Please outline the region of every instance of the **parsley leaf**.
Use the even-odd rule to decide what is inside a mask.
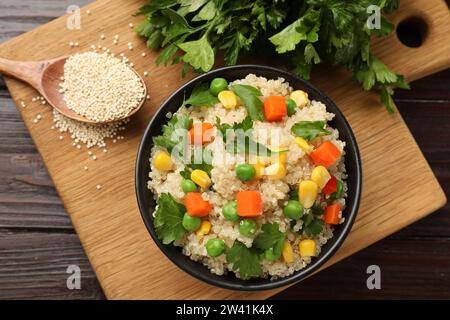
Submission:
[[[251,119],[254,120],[264,121],[264,117],[262,109],[263,103],[258,97],[263,95],[258,89],[248,85],[238,84],[231,86],[232,91],[241,99],[244,104]]]
[[[303,232],[307,234],[309,236],[315,236],[321,233],[325,225],[323,220],[314,217],[313,214],[307,214],[302,217],[303,222],[303,226],[302,228]]]
[[[187,53],[183,57],[183,61],[192,65],[194,69],[201,70],[205,72],[209,71],[213,67],[214,63],[214,52],[211,46],[208,41],[206,36],[204,36],[198,40],[181,43],[178,47]]]
[[[178,129],[189,130],[192,125],[193,120],[187,116],[173,116],[168,122],[167,124],[162,127],[162,135],[153,137],[153,142],[154,144],[163,148],[166,148],[169,152],[173,150],[173,148],[183,142],[183,137],[179,135],[177,131]]]
[[[238,271],[240,275],[243,280],[247,280],[253,277],[259,277],[262,275],[262,271],[257,250],[253,248],[247,248],[241,241],[235,240],[233,245],[231,249],[226,253],[227,262],[233,264],[233,270]]]
[[[311,207],[311,211],[313,215],[319,216],[324,214],[324,209],[316,203]]]
[[[177,202],[173,196],[169,193],[162,193],[158,200],[157,199],[158,208],[156,212],[154,220],[154,224],[155,230],[159,239],[162,240],[163,244],[169,244],[183,236],[185,232],[185,230],[182,225],[182,220],[185,213],[186,209],[184,205]]]
[[[392,99],[394,89],[407,87],[406,83],[399,74],[395,73],[372,55],[370,45],[371,37],[385,37],[396,28],[386,16],[399,7],[399,0],[356,0],[348,1],[336,0],[280,1],[258,0],[191,0],[147,0],[147,4],[140,8],[138,15],[144,15],[144,22],[135,29],[138,34],[148,39],[147,46],[156,49],[163,49],[156,60],[156,64],[183,63],[182,75],[186,75],[187,65],[198,71],[205,72],[210,70],[214,65],[216,55],[222,49],[225,62],[229,65],[238,63],[238,58],[247,50],[267,54],[271,59],[274,53],[300,76],[309,79],[313,66],[320,63],[332,66],[342,66],[348,69],[365,90],[378,90],[381,95],[381,100],[390,112],[394,110]],[[381,14],[379,28],[372,26],[367,8],[371,4],[378,6]],[[252,120],[263,120],[263,115],[259,112],[258,103],[253,95],[250,101],[255,105],[245,103]],[[184,55],[176,55],[178,50],[184,51]]]
[[[324,135],[328,135],[332,133],[331,132],[323,128],[326,126],[326,121],[300,121],[292,126],[291,130],[296,136],[301,137],[307,140],[311,140],[318,136],[320,134]]]
[[[219,102],[219,100],[214,96],[210,93],[208,85],[206,83],[202,83],[200,84],[199,84],[194,87],[190,96],[187,100],[184,101],[183,105],[204,106],[212,106]]]
[[[299,200],[299,196],[298,192],[299,192],[298,188],[296,188],[291,190],[290,189],[289,196],[289,200],[297,200],[297,201]]]
[[[221,133],[223,138],[226,137],[226,131],[229,130],[233,130],[242,129],[243,131],[247,131],[253,128],[253,122],[250,116],[246,116],[246,117],[243,121],[239,123],[235,123],[232,125],[224,123],[225,124],[221,124],[221,121],[219,117],[216,117],[216,126]]]
[[[185,166],[183,170],[181,172],[180,170],[180,175],[185,179],[191,179],[191,169],[190,171],[189,167]]]
[[[275,253],[282,252],[279,249],[279,243],[284,241],[285,237],[285,234],[279,230],[279,223],[267,223],[261,226],[261,230],[262,232],[257,235],[253,242],[253,247],[258,249],[265,250],[273,248]]]
[[[269,149],[264,145],[253,140],[251,136],[252,136],[252,132],[253,122],[249,115],[242,122],[233,124],[234,125],[226,124],[221,124],[220,118],[216,116],[216,125],[224,142],[227,142],[226,151],[235,154],[250,154],[266,156],[270,156],[276,152]],[[231,133],[234,133],[234,137],[228,137],[226,136]]]

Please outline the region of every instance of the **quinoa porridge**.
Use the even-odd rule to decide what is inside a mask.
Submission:
[[[347,187],[344,161],[345,143],[339,139],[339,132],[327,123],[334,117],[321,102],[309,100],[307,92],[293,89],[282,79],[268,79],[250,74],[243,79],[229,83],[223,78],[213,79],[211,83],[198,85],[176,113],[168,115],[168,122],[163,126],[162,135],[153,138],[148,186],[157,202],[154,218],[154,227],[159,239],[165,244],[181,247],[184,254],[204,265],[214,274],[221,275],[232,272],[240,279],[285,277],[307,266],[321,252],[321,248],[333,235],[333,228],[344,221],[343,213]]]

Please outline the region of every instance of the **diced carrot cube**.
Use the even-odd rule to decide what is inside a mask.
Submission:
[[[192,127],[189,131],[189,135],[190,141],[193,144],[200,145],[208,143],[212,141],[213,131],[213,125],[209,123],[205,122],[206,123],[194,123]]]
[[[238,215],[242,217],[248,217],[246,218],[257,217],[262,215],[263,207],[263,203],[260,191],[240,191],[237,195],[237,207]]]
[[[309,156],[310,156],[315,165],[321,165],[328,168],[336,162],[341,156],[341,152],[333,143],[329,141],[325,141],[317,148],[311,152]]]
[[[327,206],[324,213],[324,218],[323,218],[325,223],[335,225],[339,224],[340,219],[339,216],[340,211],[341,213],[342,208],[340,204],[334,204]]]
[[[287,111],[286,98],[283,96],[268,96],[264,102],[264,114],[266,121],[272,122],[275,121],[280,121],[287,115]]]
[[[211,204],[207,201],[203,199],[200,192],[189,192],[186,194],[185,201],[185,206],[189,215],[193,217],[205,217],[211,212],[212,208]]]

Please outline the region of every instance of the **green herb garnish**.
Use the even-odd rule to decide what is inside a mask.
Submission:
[[[273,252],[276,257],[280,257],[285,238],[285,234],[279,230],[279,223],[267,223],[261,226],[261,230],[262,232],[257,235],[253,242],[253,247],[259,249],[264,250],[273,249]]]
[[[324,225],[324,221],[321,219],[315,218],[312,214],[308,214],[302,217],[303,222],[302,231],[308,235],[309,236],[314,236],[319,234],[322,232]]]
[[[183,105],[202,106],[212,106],[219,102],[219,101],[216,97],[211,94],[208,85],[203,83],[198,85],[194,87],[190,96],[187,100],[184,101]]]
[[[264,121],[264,115],[262,109],[263,103],[258,97],[263,95],[258,89],[248,85],[236,84],[231,87],[232,91],[241,99],[248,113],[252,120]]]
[[[186,211],[186,209],[184,205],[177,202],[173,196],[169,193],[162,193],[158,200],[157,199],[158,208],[156,212],[154,220],[154,224],[155,230],[159,239],[162,240],[163,244],[169,244],[183,236],[185,232],[185,230],[182,224],[183,217]]]
[[[255,141],[251,138],[252,132],[253,122],[249,115],[242,122],[233,124],[234,125],[226,124],[221,124],[220,118],[216,116],[216,126],[221,134],[222,140],[227,143],[226,147],[226,151],[235,154],[250,154],[266,156],[270,156],[279,152],[273,151],[269,149],[264,145]],[[227,137],[227,133],[235,134],[233,138]],[[285,152],[287,151],[280,151]]]
[[[385,37],[395,29],[385,16],[398,8],[399,0],[357,0],[349,1],[335,0],[281,1],[259,0],[232,0],[214,1],[200,0],[191,1],[181,0],[164,0],[158,1],[148,0],[147,4],[142,7],[137,14],[144,15],[146,19],[134,30],[147,39],[147,46],[155,49],[164,48],[156,61],[157,64],[184,63],[182,71],[185,75],[188,66],[205,73],[213,68],[216,55],[221,51],[228,66],[236,64],[242,52],[253,50],[270,56],[275,54],[300,76],[309,79],[313,66],[321,63],[332,66],[344,66],[362,86],[364,90],[378,90],[381,94],[381,99],[390,113],[394,110],[392,98],[395,88],[409,88],[402,75],[393,72],[371,53],[370,41],[372,37]],[[380,10],[380,27],[371,26],[373,12],[367,12],[370,5],[376,5]],[[252,118],[260,120],[262,115],[257,109],[246,105]],[[179,49],[182,55],[176,54]]]
[[[296,188],[291,190],[290,189],[289,196],[289,200],[297,200],[297,201],[299,200],[299,196],[298,192],[299,192],[298,188]]]
[[[162,130],[163,134],[159,136],[153,137],[153,143],[158,146],[165,148],[170,152],[174,149],[173,148],[183,142],[183,137],[178,134],[175,134],[176,130],[179,129],[189,130],[192,125],[193,120],[186,116],[173,116],[166,125],[163,125]]]
[[[255,277],[259,277],[262,275],[262,271],[259,258],[258,251],[253,248],[247,248],[241,241],[235,240],[232,248],[228,250],[226,257],[228,263],[233,263],[233,270],[238,271],[242,279],[246,280]]]
[[[322,135],[327,135],[331,134],[331,131],[327,130],[324,128],[326,125],[326,121],[300,121],[292,126],[291,130],[296,136],[301,137],[307,140],[311,140],[318,136],[319,134]]]

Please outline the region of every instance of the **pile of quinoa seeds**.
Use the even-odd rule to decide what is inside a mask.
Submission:
[[[90,52],[78,53],[73,55],[68,58],[64,66],[64,79],[60,86],[63,93],[67,106],[78,114],[96,122],[105,122],[127,117],[145,98],[145,92],[144,87],[140,79],[126,62],[113,56],[106,52],[99,53],[92,51]]]

